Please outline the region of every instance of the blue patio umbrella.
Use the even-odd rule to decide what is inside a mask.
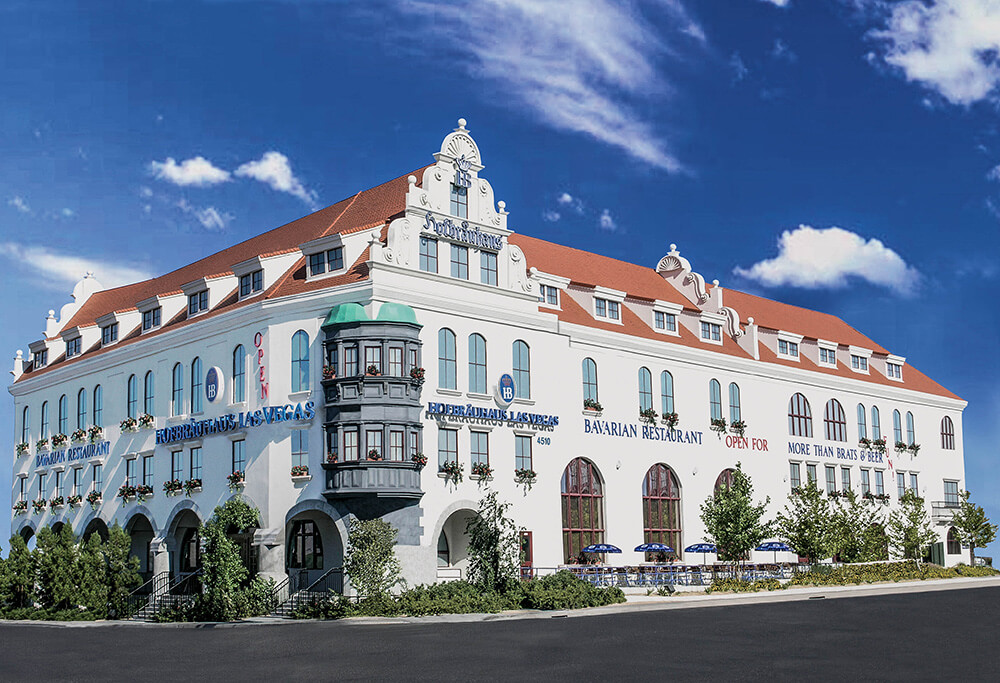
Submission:
[[[774,562],[777,563],[776,556],[776,552],[794,552],[794,549],[787,545],[786,543],[778,541],[770,541],[762,544],[755,549],[758,551],[770,551],[774,552]]]
[[[703,564],[707,563],[705,556],[708,552],[715,553],[718,551],[714,544],[706,543],[697,543],[699,544],[694,544],[685,548],[685,552],[692,552],[697,553],[699,552],[703,554]]]
[[[636,552],[654,552],[675,553],[674,549],[668,545],[654,542],[655,543],[645,543],[638,546],[633,550]]]
[[[613,545],[604,543],[599,543],[586,546],[582,550],[583,553],[622,553],[621,549]]]

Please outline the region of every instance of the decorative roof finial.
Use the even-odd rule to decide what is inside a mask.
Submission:
[[[466,130],[466,126],[467,122],[465,118],[462,118],[458,119],[458,127],[456,130],[462,130],[462,131]]]

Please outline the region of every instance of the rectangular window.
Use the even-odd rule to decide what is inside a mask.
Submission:
[[[130,459],[126,460],[126,483],[130,486],[136,486],[136,461],[135,457]]]
[[[19,477],[19,486],[18,501],[25,501],[25,497],[26,493],[25,491],[26,481],[26,477]]]
[[[358,358],[358,346],[346,346],[344,349],[344,373],[345,377],[353,377],[359,375]]]
[[[868,372],[868,360],[865,356],[853,355],[851,356],[852,368],[853,369],[863,372]]]
[[[466,187],[451,184],[450,201],[450,210],[452,215],[461,218],[468,218],[468,188]]]
[[[909,476],[910,489],[914,494],[919,495],[918,481],[918,477],[917,473],[910,473]]]
[[[861,469],[861,489],[862,495],[870,494],[871,492],[870,471],[866,469]]]
[[[495,286],[498,282],[497,265],[497,254],[491,252],[481,251],[481,283]]]
[[[836,468],[833,466],[825,465],[826,487],[826,492],[829,493],[837,490],[836,481]]]
[[[190,449],[189,460],[189,470],[191,479],[202,479],[202,447],[193,447]]]
[[[47,350],[44,350],[33,353],[33,366],[37,368],[45,366],[47,363]]]
[[[244,275],[240,277],[239,293],[240,297],[244,297],[256,292],[262,291],[263,285],[263,281],[262,270],[258,270],[248,274]]]
[[[232,441],[232,472],[244,472],[246,467],[246,461],[245,440],[241,439]]]
[[[171,480],[180,480],[183,478],[182,457],[182,451],[175,451],[171,453]]]
[[[317,253],[309,255],[309,261],[310,275],[316,275],[323,274],[326,268],[325,263],[325,257],[323,253]]]
[[[473,465],[478,464],[489,465],[489,454],[488,439],[489,433],[473,431],[470,434],[470,444],[471,462]]]
[[[337,247],[326,251],[326,257],[328,269],[331,273],[344,267],[343,251],[343,247]]]
[[[154,462],[154,456],[150,455],[148,456],[144,456],[142,462],[143,466],[142,479],[143,486],[153,487],[154,468],[153,470]]]
[[[783,355],[791,357],[798,357],[799,353],[797,343],[779,339],[778,344],[779,355]]]
[[[721,325],[702,321],[700,325],[701,337],[703,339],[713,341],[721,341]]]
[[[851,490],[851,472],[850,468],[841,468],[841,475],[842,491],[845,492]]]
[[[56,471],[54,477],[55,475],[55,484],[54,497],[60,497],[64,495],[64,488],[63,471]]]
[[[73,469],[73,474],[72,495],[82,495],[82,485],[83,467],[78,467]]]
[[[409,355],[409,364],[410,369],[419,367],[419,363],[418,352],[417,348],[411,348]]]
[[[390,347],[388,351],[388,375],[395,377],[399,377],[403,375],[403,349],[399,347]]]
[[[108,345],[117,341],[118,339],[119,327],[119,323],[114,323],[101,328],[102,340],[102,345]]]
[[[38,499],[42,500],[46,498],[46,485],[47,473],[40,473],[38,476]]]
[[[887,374],[889,378],[897,379],[901,379],[902,373],[902,366],[897,364],[889,363],[887,365]]]
[[[833,350],[820,347],[819,352],[820,362],[823,364],[832,365],[836,365],[836,352]]]
[[[291,461],[293,466],[308,466],[308,431],[303,429],[300,429],[291,431]]]
[[[151,310],[143,312],[143,317],[142,330],[148,330],[161,325],[161,317],[162,311],[161,307],[157,307]]]
[[[547,285],[540,285],[539,302],[555,306],[559,306],[559,288]]]
[[[457,430],[447,429],[438,429],[438,458],[439,468],[443,467],[447,462],[458,462],[458,434]]]
[[[455,278],[464,279],[468,279],[468,247],[452,244],[451,247],[451,276]]]
[[[790,463],[790,485],[793,490],[801,487],[801,472],[800,463]]]
[[[197,313],[208,309],[208,290],[204,290],[199,292],[189,295],[188,314],[193,315]]]
[[[944,492],[945,504],[950,507],[957,507],[960,502],[959,490],[957,481],[946,481],[944,483]]]
[[[98,463],[92,464],[92,474],[93,490],[100,493],[103,489],[103,465]]]
[[[366,430],[366,457],[375,458],[379,458],[384,457],[383,444],[383,431],[380,429],[376,430]]]
[[[808,481],[818,485],[817,474],[817,466],[814,464],[807,464],[806,468],[807,472]]]
[[[391,430],[389,434],[390,438],[389,443],[389,459],[395,461],[402,461],[405,459],[404,446],[404,432],[400,430]]]
[[[436,239],[420,236],[419,270],[434,273],[438,273],[438,243]]]
[[[357,428],[348,428],[343,430],[344,444],[344,460],[359,460],[359,432]]]
[[[515,436],[515,469],[533,469],[532,450],[532,436],[519,434]]]
[[[885,493],[884,486],[884,472],[881,470],[875,470],[875,491],[877,495],[882,495]]]
[[[897,472],[897,495],[901,500],[906,490],[906,480],[905,473],[901,472]]]
[[[656,329],[672,332],[676,332],[677,328],[677,322],[676,315],[672,313],[668,313],[660,311],[654,311],[654,321]]]
[[[66,341],[66,359],[80,354],[81,350],[81,338],[77,337]]]
[[[601,298],[595,298],[595,315],[598,317],[607,318],[611,320],[620,320],[620,306],[619,302],[609,300]]]
[[[382,351],[381,346],[366,346],[364,350],[365,354],[365,372],[368,373],[372,371],[373,365],[376,372],[380,374],[382,373]]]

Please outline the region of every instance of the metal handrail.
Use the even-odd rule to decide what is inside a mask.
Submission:
[[[331,567],[317,579],[304,588],[293,589],[290,577],[281,583],[289,585],[289,594],[287,598],[279,603],[274,611],[277,612],[283,608],[289,613],[293,613],[304,604],[306,597],[315,592],[326,592],[331,589],[326,585],[332,575],[343,572],[343,567]],[[300,570],[296,575],[296,586],[301,585],[299,581],[303,575],[307,574],[307,570]]]
[[[163,587],[169,584],[169,572],[161,572],[156,574],[129,594],[127,602],[128,617],[130,618],[136,614],[149,604],[149,601],[157,597],[162,593]]]

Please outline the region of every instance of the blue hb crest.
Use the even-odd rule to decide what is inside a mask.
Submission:
[[[497,387],[497,394],[500,401],[507,405],[513,402],[516,395],[516,385],[510,374],[503,374],[499,379]]]
[[[206,376],[205,387],[206,397],[209,402],[215,402],[222,396],[222,374],[220,369],[216,367],[211,367],[208,371]]]
[[[455,160],[456,174],[454,184],[458,187],[462,187],[467,188],[471,186],[471,177],[470,173],[471,165],[471,161],[466,159],[464,155]]]

